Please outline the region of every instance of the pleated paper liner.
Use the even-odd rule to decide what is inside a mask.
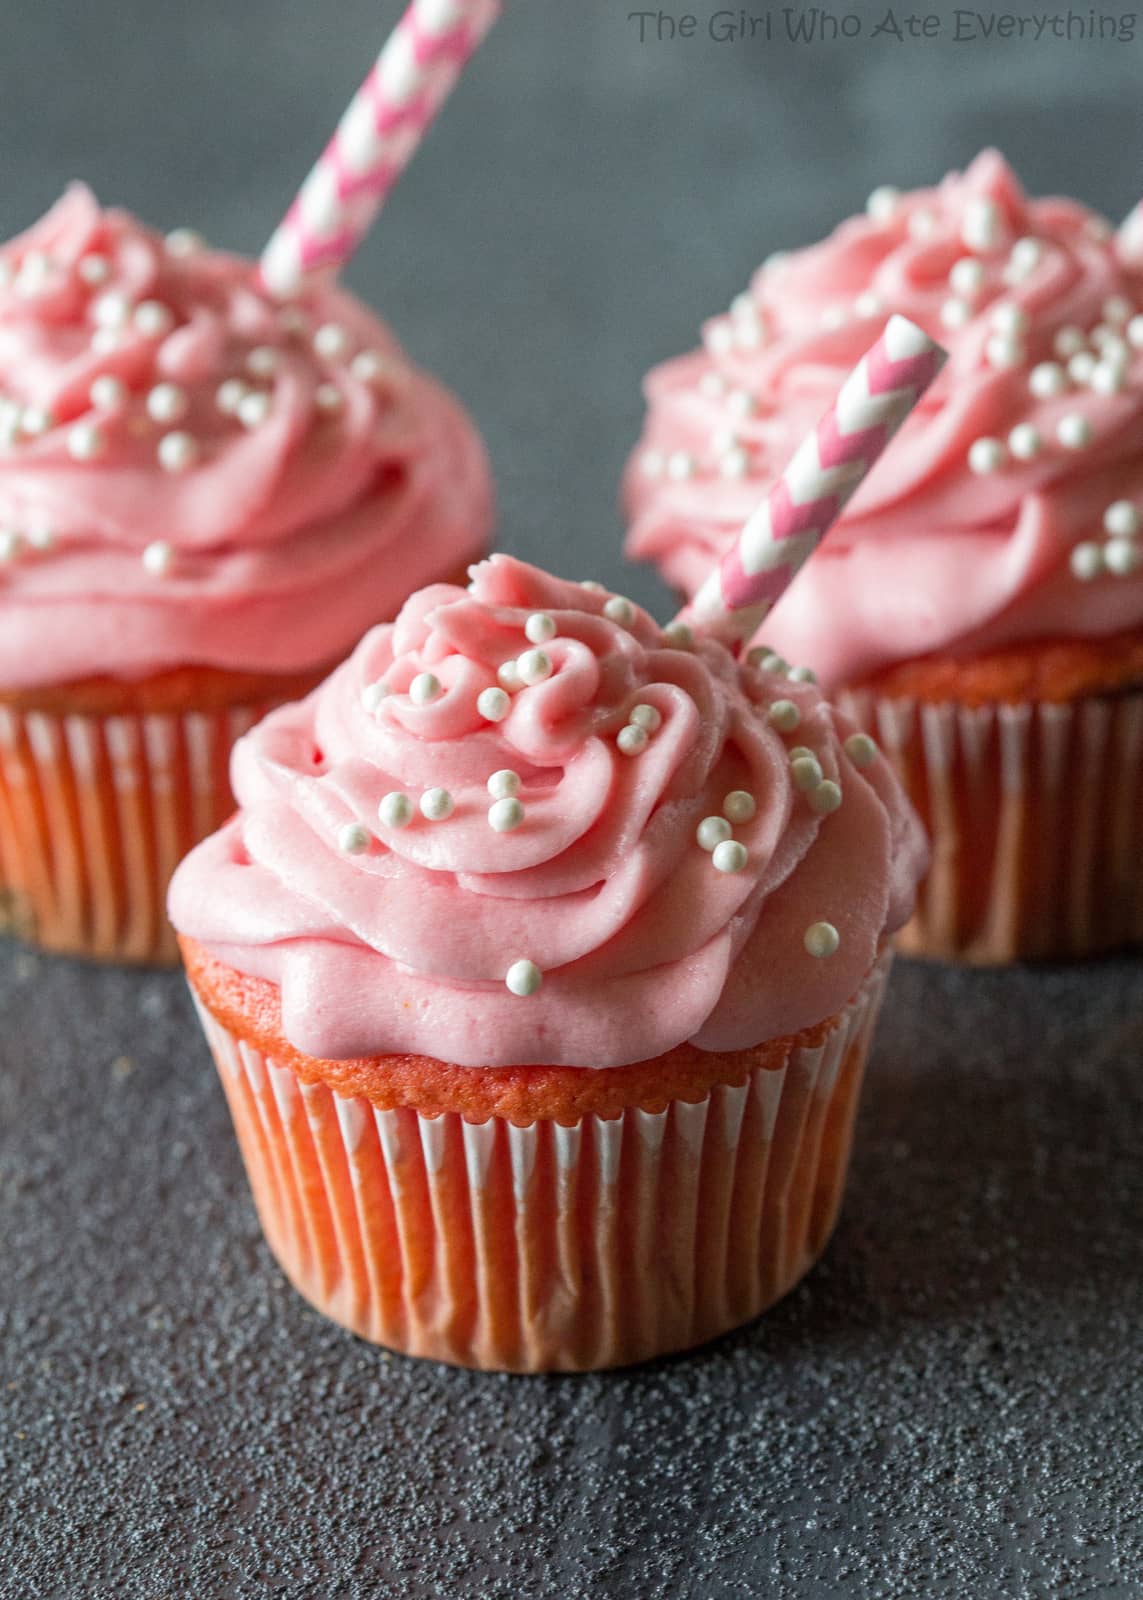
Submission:
[[[738,1086],[717,1084],[695,1104],[677,1099],[653,1112],[632,1105],[610,1120],[588,1115],[569,1126],[541,1120],[522,1127],[502,1116],[475,1123],[449,1111],[429,1118],[409,1106],[386,1110],[300,1077],[230,1031],[198,1000],[199,1010],[224,1085],[265,1236],[290,1280],[317,1309],[363,1337],[405,1353],[468,1366],[525,1372],[606,1368],[693,1346],[753,1318],[788,1291],[821,1255],[835,1222],[843,1193],[861,1081],[890,963],[886,953],[848,1007],[808,1045],[791,1039],[784,1061],[764,1046],[767,1061]]]
[[[933,843],[933,866],[920,888],[915,916],[896,940],[902,952],[982,964],[1087,957],[1143,941],[1143,692],[1136,688],[1058,703],[965,705],[880,696],[872,691],[841,692],[837,703],[880,743],[929,829]]]

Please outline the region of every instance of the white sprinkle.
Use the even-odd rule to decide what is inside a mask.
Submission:
[[[719,372],[709,371],[701,377],[698,385],[700,392],[710,398],[721,398],[724,394],[727,387],[726,381]]]
[[[696,830],[696,841],[704,851],[711,852],[720,844],[731,837],[731,824],[725,817],[712,815],[701,820]]]
[[[1052,362],[1043,362],[1034,367],[1029,377],[1029,389],[1034,396],[1041,399],[1054,398],[1064,392],[1068,384],[1067,374],[1059,364]]]
[[[1016,426],[1008,435],[1008,447],[1012,455],[1020,460],[1032,460],[1041,452],[1042,440],[1039,430],[1027,422]]]
[[[1076,545],[1070,553],[1070,568],[1073,575],[1082,582],[1092,581],[1104,571],[1104,555],[1102,547],[1095,542],[1085,541]]]
[[[152,419],[159,423],[167,424],[179,421],[185,416],[189,408],[189,397],[184,389],[174,383],[161,383],[149,391],[146,401],[146,408]]]
[[[96,329],[92,336],[90,343],[91,350],[98,354],[107,354],[119,348],[122,342],[122,336],[120,330],[104,327]]]
[[[131,304],[125,295],[113,291],[102,294],[91,302],[91,314],[97,326],[106,329],[117,329],[124,326],[131,314]]]
[[[379,803],[378,812],[381,823],[388,828],[398,829],[407,826],[413,818],[414,812],[413,805],[408,795],[399,791],[393,791],[386,794]]]
[[[722,807],[724,816],[736,824],[743,824],[750,821],[755,816],[757,808],[754,796],[746,790],[729,791],[724,797]]]
[[[621,729],[617,737],[617,745],[620,751],[626,755],[633,756],[641,754],[646,748],[649,742],[649,735],[645,729],[633,723],[629,723]]]
[[[521,784],[520,776],[513,769],[499,769],[490,776],[486,785],[488,793],[495,799],[513,798],[518,794]]]
[[[237,418],[244,427],[251,429],[259,427],[267,420],[271,409],[271,400],[269,395],[262,391],[247,391],[240,400],[236,409]]]
[[[236,413],[240,404],[249,392],[248,384],[236,377],[232,377],[221,384],[216,392],[215,401],[219,410],[225,414],[232,415]]]
[[[884,303],[880,296],[870,289],[857,296],[853,304],[853,310],[858,317],[865,318],[873,318],[879,316],[884,310]]]
[[[1078,327],[1068,325],[1063,327],[1056,333],[1053,343],[1054,352],[1065,360],[1085,348],[1086,341],[1082,332]]]
[[[809,791],[807,796],[810,806],[817,814],[826,815],[835,811],[842,805],[842,792],[840,787],[834,780],[825,780]]]
[[[106,447],[106,440],[102,431],[96,424],[89,422],[78,422],[70,428],[67,437],[67,446],[69,454],[77,461],[91,461],[102,455]]]
[[[511,701],[509,695],[503,688],[489,687],[479,693],[476,704],[477,711],[485,720],[496,723],[502,721],[508,714],[511,708]]]
[[[992,367],[999,370],[1007,370],[1021,365],[1025,359],[1026,351],[1023,342],[1017,338],[1006,334],[995,334],[987,340],[985,351],[987,360]]]
[[[530,615],[526,620],[524,630],[526,638],[534,645],[542,645],[547,643],[556,636],[557,625],[553,617],[549,613],[537,612]]]
[[[726,451],[719,459],[719,472],[723,478],[738,479],[745,478],[749,474],[750,459],[746,450],[739,446]]]
[[[793,732],[801,723],[801,713],[797,705],[789,699],[781,699],[772,703],[769,708],[768,717],[771,724],[779,731],[784,733]]]
[[[961,237],[965,245],[976,253],[992,251],[999,244],[1001,233],[1001,221],[999,209],[994,201],[983,197],[971,199],[965,209],[961,227]]]
[[[598,581],[590,580],[581,580],[579,586],[583,589],[591,593],[605,594],[608,592],[605,585]]]
[[[1103,302],[1102,309],[1102,315],[1106,322],[1116,325],[1125,325],[1130,319],[1134,309],[1130,301],[1122,295],[1112,295]]]
[[[1100,361],[1094,368],[1089,381],[1092,390],[1103,395],[1111,395],[1122,391],[1126,384],[1126,374],[1121,364],[1111,361]]]
[[[785,676],[789,670],[789,663],[780,655],[764,646],[751,650],[748,654],[748,665],[757,666],[761,671],[771,674]]]
[[[1067,449],[1078,450],[1085,448],[1091,443],[1093,436],[1092,426],[1086,418],[1078,413],[1070,413],[1062,418],[1057,425],[1056,434],[1059,443]]]
[[[1040,241],[1031,237],[1023,237],[1015,242],[1011,250],[1005,275],[1008,282],[1020,282],[1032,273],[1042,259],[1043,247]]]
[[[659,450],[646,450],[640,456],[640,468],[644,476],[651,479],[659,479],[663,474],[665,463],[663,455]]]
[[[840,936],[835,926],[828,922],[820,921],[812,924],[807,928],[804,937],[804,946],[808,954],[816,958],[826,958],[832,956],[840,946]]]
[[[423,792],[419,804],[421,813],[429,821],[443,821],[451,816],[455,808],[455,801],[447,789],[435,787]]]
[[[1017,336],[1026,332],[1029,324],[1028,315],[1022,308],[1010,302],[1002,302],[993,307],[989,315],[990,325],[998,332]]]
[[[91,404],[99,411],[112,411],[123,405],[127,398],[128,392],[126,384],[119,378],[109,374],[104,374],[93,381],[89,393]]]
[[[791,777],[796,788],[804,793],[817,787],[823,780],[822,769],[816,757],[810,752],[793,756],[790,762]]]
[[[795,666],[788,670],[787,675],[790,681],[802,683],[816,684],[817,680],[816,674],[808,666]]]
[[[82,281],[90,286],[94,286],[106,281],[111,272],[111,266],[107,257],[97,253],[92,253],[81,258],[77,266],[78,275]]]
[[[1085,385],[1089,383],[1096,366],[1096,358],[1089,350],[1081,350],[1069,358],[1068,365],[1068,375],[1075,383]]]
[[[5,565],[9,564],[17,559],[21,553],[23,546],[23,539],[18,531],[8,528],[0,528],[0,564]]]
[[[539,990],[543,981],[543,976],[538,966],[530,960],[522,959],[512,963],[505,976],[505,983],[510,992],[519,997],[529,997]]]
[[[366,685],[361,692],[361,701],[364,708],[369,714],[376,714],[382,702],[390,692],[387,683],[381,678]]]
[[[523,687],[516,658],[511,658],[500,665],[497,671],[498,680],[502,688],[510,692],[515,692]]]
[[[874,189],[866,200],[866,212],[872,220],[879,223],[888,222],[895,213],[901,198],[901,192],[897,187],[890,185],[881,185]]]
[[[970,305],[966,300],[954,297],[943,301],[940,312],[940,320],[945,328],[956,329],[965,326],[971,318],[972,312]]]
[[[327,382],[317,386],[314,396],[316,408],[326,414],[333,414],[341,410],[343,405],[343,395],[335,383]]]
[[[166,236],[164,242],[167,253],[176,258],[183,258],[194,255],[204,248],[205,242],[201,234],[189,227],[180,227],[169,232]]]
[[[908,230],[911,237],[922,241],[932,237],[937,227],[937,218],[933,211],[927,208],[922,208],[913,212],[908,219]]]
[[[543,649],[535,648],[522,653],[515,661],[521,682],[527,686],[533,686],[543,682],[552,675],[553,665],[550,656]]]
[[[868,767],[875,761],[879,753],[877,745],[869,735],[863,732],[852,734],[846,739],[844,747],[851,761],[859,768]]]
[[[971,471],[978,475],[985,475],[999,470],[1007,461],[1007,450],[1000,440],[989,437],[983,437],[974,441],[968,452],[968,464]]]
[[[1140,531],[1141,519],[1136,507],[1130,500],[1122,499],[1109,504],[1103,516],[1103,526],[1106,532],[1113,536],[1129,538],[1133,537]]]
[[[697,464],[694,457],[686,451],[674,451],[667,457],[666,464],[667,476],[676,481],[686,481],[694,476]]]
[[[649,734],[657,733],[662,724],[662,715],[658,709],[650,704],[640,703],[633,708],[629,716],[629,722],[643,729]]]
[[[38,251],[31,251],[24,257],[14,286],[17,293],[22,296],[32,296],[41,293],[54,269],[54,263],[46,253]]]
[[[276,372],[280,363],[280,354],[273,346],[259,346],[251,349],[247,355],[245,364],[248,372],[253,376],[260,378],[270,377]]]
[[[694,644],[694,636],[692,628],[684,622],[673,622],[663,627],[662,634],[664,644],[671,648],[688,651],[692,649]]]
[[[161,577],[168,575],[174,566],[175,552],[171,543],[162,539],[149,543],[143,550],[141,560],[144,569],[150,576]]]
[[[499,833],[513,831],[520,827],[525,819],[525,808],[516,796],[506,796],[495,801],[488,811],[487,818],[490,828]]]
[[[1143,551],[1135,541],[1129,538],[1117,538],[1109,539],[1104,547],[1103,556],[1106,569],[1116,576],[1131,576],[1143,565]]]
[[[158,446],[158,459],[163,470],[172,473],[181,473],[194,465],[199,456],[199,447],[196,439],[187,432],[173,432],[162,436]]]
[[[1143,348],[1143,315],[1137,315],[1131,319],[1127,326],[1126,331],[1128,342],[1135,348]]]
[[[343,356],[348,352],[349,340],[347,332],[341,325],[334,323],[326,323],[317,329],[313,337],[313,347],[316,353],[323,358],[333,360]]]
[[[711,433],[711,445],[716,453],[726,452],[739,447],[740,443],[740,436],[735,428],[725,427],[718,427]]]
[[[721,354],[726,352],[734,345],[734,334],[730,321],[724,318],[715,321],[704,329],[703,336],[706,347],[714,354]]]
[[[613,596],[604,603],[603,613],[606,618],[624,627],[629,627],[635,622],[635,608],[630,601],[620,596]]]
[[[416,706],[429,704],[440,698],[443,693],[443,687],[440,681],[433,673],[425,671],[418,674],[412,679],[408,689],[409,698]]]
[[[26,407],[20,417],[20,429],[27,437],[38,437],[51,429],[54,425],[54,418],[52,413],[47,409],[36,407]]]
[[[712,864],[717,871],[729,874],[740,872],[746,867],[748,860],[748,853],[746,848],[741,842],[730,839],[717,844],[712,853]]]
[[[143,301],[135,310],[132,319],[137,331],[147,337],[162,338],[174,325],[174,315],[166,305],[154,300]]]
[[[35,515],[30,522],[26,531],[27,540],[30,546],[39,553],[45,553],[54,547],[56,538],[55,531],[51,524],[41,515]]]
[[[392,374],[394,364],[385,357],[374,351],[364,350],[355,355],[350,364],[350,369],[354,377],[363,382],[375,383]]]
[[[747,390],[737,389],[730,394],[727,400],[727,408],[730,414],[741,420],[747,419],[755,414],[759,405],[754,394]]]
[[[345,854],[354,855],[361,854],[368,850],[370,842],[370,834],[364,826],[357,822],[350,822],[343,825],[338,831],[337,840],[339,850]]]
[[[820,317],[820,327],[826,331],[837,331],[848,323],[850,316],[848,307],[842,304],[835,304],[825,308]]]
[[[983,285],[985,274],[984,266],[977,258],[963,257],[955,262],[950,270],[948,278],[949,285],[956,295],[971,298],[978,293]]]
[[[731,303],[730,312],[732,316],[739,318],[754,319],[757,315],[757,309],[751,296],[747,291],[737,295]]]

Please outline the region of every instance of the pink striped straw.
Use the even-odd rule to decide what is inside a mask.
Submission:
[[[735,543],[676,620],[731,644],[751,637],[832,525],[896,431],[944,364],[947,353],[911,322],[896,314],[842,385],[834,403],[796,451],[789,464],[744,527]]]
[[[265,287],[280,298],[297,295],[316,279],[335,276],[355,252],[470,59],[500,13],[500,0],[412,0],[261,257],[260,274]]]

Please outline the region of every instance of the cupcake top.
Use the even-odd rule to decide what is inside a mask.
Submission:
[[[849,220],[823,243],[767,262],[728,313],[705,324],[703,349],[657,368],[647,379],[648,420],[625,481],[632,556],[653,559],[680,590],[694,591],[892,313],[904,313],[950,349],[947,365],[766,624],[766,639],[786,656],[809,661],[829,686],[860,681],[900,661],[936,652],[965,656],[1036,639],[1102,638],[1143,627],[1143,344],[1143,227],[1125,226],[1117,237],[1094,213],[1066,199],[1029,200],[999,155],[988,152],[936,188],[902,194],[886,187],[871,195],[866,215]]]
[[[297,1049],[326,1060],[411,1052],[471,1067],[523,1065],[611,1067],[649,1059],[686,1041],[713,1051],[746,1048],[826,1020],[856,992],[886,936],[907,919],[926,853],[921,828],[876,746],[823,699],[807,675],[736,661],[724,647],[659,625],[627,600],[498,555],[474,568],[469,589],[432,585],[409,599],[395,624],[373,628],[350,658],[304,701],[277,710],[235,746],[231,772],[240,810],[227,826],[195,849],[175,874],[169,905],[174,925],[232,968],[280,985],[283,1033]]]
[[[261,289],[253,263],[206,248],[185,230],[163,239],[121,211],[102,211],[89,191],[75,185],[41,222],[0,250],[0,689],[55,685],[102,673],[129,679],[192,663],[241,670],[298,671],[333,660],[419,583],[463,564],[481,549],[490,521],[490,479],[481,443],[455,401],[408,362],[390,333],[353,298],[329,288],[283,309]]]

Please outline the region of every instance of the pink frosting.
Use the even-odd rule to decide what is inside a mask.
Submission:
[[[395,611],[413,587],[461,568],[484,545],[491,518],[490,480],[482,444],[455,400],[408,362],[390,333],[353,298],[327,289],[284,311],[259,291],[252,263],[175,239],[173,247],[121,211],[101,211],[89,190],[75,185],[42,221],[0,251],[0,683],[18,689],[108,672],[128,679],[191,663],[246,670],[295,671],[324,663],[346,651],[366,627]],[[235,415],[236,384],[219,399],[221,385],[236,378],[247,386],[247,406]]]
[[[952,350],[948,365],[765,625],[765,639],[787,657],[811,663],[828,686],[860,680],[893,663],[938,651],[965,655],[1038,638],[1107,636],[1143,625],[1143,547],[1107,549],[1103,517],[1110,504],[1125,499],[1143,514],[1143,320],[1143,250],[1128,227],[1116,238],[1093,213],[1067,199],[1028,200],[1002,158],[989,151],[934,189],[872,198],[870,215],[847,220],[827,241],[764,266],[728,314],[705,325],[705,349],[662,365],[648,376],[646,430],[624,480],[632,556],[654,560],[673,585],[692,594],[893,311],[906,314]],[[982,438],[1003,446],[1001,464],[984,473],[969,467],[970,449]],[[1069,375],[1056,346],[1062,332],[1065,348],[1094,357],[1095,376]],[[1032,370],[1049,362],[1062,367],[1062,392],[1036,395],[1048,380]]]
[[[920,827],[883,759],[859,768],[843,746],[853,727],[810,686],[739,664],[718,644],[677,649],[645,612],[609,601],[603,590],[556,579],[503,555],[475,567],[469,589],[435,585],[410,598],[394,625],[377,627],[308,699],[275,712],[236,746],[231,770],[240,813],[190,855],[175,875],[169,904],[174,924],[233,967],[281,986],[283,1030],[297,1048],[324,1059],[412,1051],[469,1066],[531,1064],[607,1067],[653,1057],[687,1040],[709,1051],[742,1048],[810,1026],[842,1008],[872,964],[881,941],[907,918],[926,852]],[[476,704],[503,664],[529,648],[524,624],[537,611],[554,619],[547,679],[514,692],[504,720],[488,722]],[[737,789],[755,797],[754,817],[732,827],[747,856],[741,871],[719,871],[695,831]],[[823,816],[792,783],[791,746],[814,751],[824,779],[841,785],[841,807]],[[509,833],[490,827],[488,777],[507,768],[519,776],[524,822]],[[640,753],[625,754],[617,741],[636,706],[652,707],[661,720]],[[540,990],[525,997],[509,992],[504,977],[517,960],[531,960],[543,975]],[[841,936],[835,955],[815,959],[804,946],[808,926],[829,921]],[[379,802],[396,791],[413,801],[413,821],[399,828],[379,821]],[[417,808],[422,793],[442,786],[456,805],[448,820],[428,821]],[[777,698],[793,701],[802,713],[796,732],[780,735],[765,712]],[[437,699],[417,704],[409,686],[427,671],[444,687]],[[344,830],[355,822],[368,834],[347,851]]]

